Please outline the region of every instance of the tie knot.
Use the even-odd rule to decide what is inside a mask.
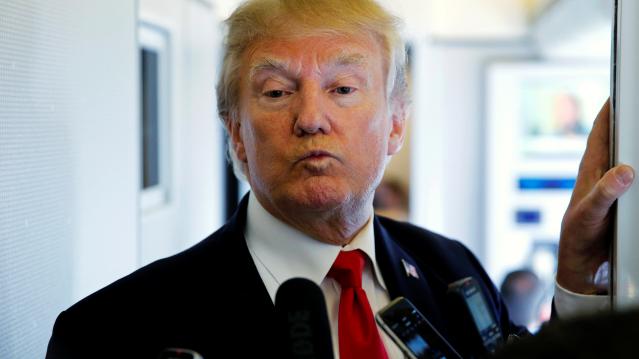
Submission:
[[[330,270],[328,276],[336,280],[342,288],[361,288],[362,284],[362,274],[365,263],[365,255],[359,250],[355,250],[351,251],[341,251]]]

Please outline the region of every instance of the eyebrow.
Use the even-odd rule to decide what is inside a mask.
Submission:
[[[260,59],[257,63],[252,66],[249,72],[249,78],[254,78],[259,72],[268,71],[284,72],[285,73],[290,72],[285,62],[281,60],[273,58],[264,57]]]
[[[277,58],[267,57],[263,57],[252,66],[249,72],[249,78],[254,78],[259,73],[265,71],[272,71],[286,73],[290,73],[292,72],[286,62]],[[367,64],[366,58],[364,55],[357,53],[353,53],[349,54],[340,54],[328,62],[329,67],[337,66],[341,67],[354,66],[361,66]]]
[[[355,65],[360,66],[366,64],[366,58],[364,55],[357,53],[351,54],[342,54],[338,56],[335,60],[331,62],[332,65],[347,66]]]

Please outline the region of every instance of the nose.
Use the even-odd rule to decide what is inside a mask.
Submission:
[[[295,111],[295,116],[294,131],[295,135],[300,137],[308,135],[319,134],[328,134],[331,129],[331,124],[327,114],[327,110],[323,101],[323,93],[321,87],[313,84],[308,84],[300,89]]]

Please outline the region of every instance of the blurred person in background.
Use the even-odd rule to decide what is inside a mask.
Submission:
[[[382,180],[382,181],[375,191],[373,202],[374,209],[376,214],[400,221],[408,221],[408,194],[406,189],[400,181],[392,179]]]
[[[543,294],[543,285],[535,273],[527,269],[513,271],[508,273],[500,286],[500,291],[508,309],[511,319],[516,323],[530,328],[538,324],[540,313],[540,304]]]

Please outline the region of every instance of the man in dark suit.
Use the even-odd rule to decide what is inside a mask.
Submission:
[[[292,277],[305,277],[317,282],[325,295],[335,351],[342,359],[354,358],[365,351],[368,358],[401,358],[403,353],[375,326],[371,315],[397,296],[407,296],[465,357],[474,355],[446,299],[447,284],[470,275],[476,279],[504,336],[525,331],[511,324],[499,294],[474,256],[462,244],[413,226],[374,216],[372,208],[373,194],[389,158],[402,147],[407,104],[404,49],[397,30],[398,21],[371,0],[345,1],[254,0],[239,7],[230,18],[223,67],[217,90],[219,112],[229,135],[229,149],[237,174],[246,178],[252,188],[229,223],[194,247],[143,268],[80,301],[58,317],[49,346],[48,358],[123,357],[155,357],[166,347],[180,347],[196,350],[208,358],[224,356],[241,357],[276,357],[273,300],[279,284]],[[618,167],[600,179],[603,165],[599,156],[607,132],[601,119],[595,129],[562,234],[558,281],[565,289],[587,293],[595,286],[587,275],[599,265],[589,258],[599,252],[608,228],[605,219],[609,206],[631,183],[616,180],[632,170]],[[336,273],[346,269],[355,279],[349,282]],[[352,312],[343,306],[345,298],[358,304]],[[585,220],[590,227],[586,234],[582,227]]]
[[[48,355],[54,358],[80,358],[111,357],[152,358],[158,356],[162,349],[174,347],[194,349],[206,358],[226,357],[222,353],[234,352],[236,357],[277,357],[276,334],[274,330],[273,302],[260,277],[243,237],[248,202],[245,197],[238,211],[224,227],[197,245],[179,254],[156,262],[139,270],[84,299],[60,315],[56,324]],[[511,325],[499,295],[473,255],[462,245],[417,227],[383,218],[375,218],[373,223],[377,261],[390,297],[404,296],[411,300],[456,348],[464,347],[464,338],[455,335],[458,323],[449,321],[452,309],[446,299],[447,285],[455,280],[470,276],[477,278],[504,333],[520,333],[521,329]],[[407,275],[403,262],[415,265],[417,277]]]

